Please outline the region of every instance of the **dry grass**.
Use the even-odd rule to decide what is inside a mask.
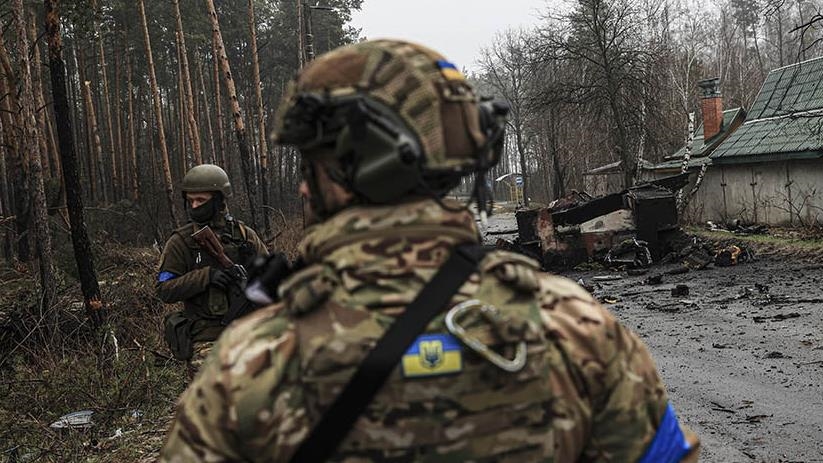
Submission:
[[[823,261],[823,237],[818,233],[811,233],[807,230],[780,228],[771,229],[769,234],[744,236],[735,234],[729,232],[711,231],[691,227],[688,232],[721,245],[735,244],[742,243],[752,248],[756,255],[765,256],[773,255],[808,262],[818,263]]]
[[[58,252],[63,286],[51,309],[60,328],[47,338],[40,334],[41,319],[36,309],[38,303],[36,277],[22,268],[0,267],[0,462],[33,461],[58,462],[146,462],[155,460],[173,412],[174,401],[185,386],[184,364],[171,359],[161,335],[162,317],[174,307],[164,306],[155,296],[154,283],[158,253],[153,247],[132,248],[110,243],[104,246],[95,246],[101,292],[109,310],[108,322],[105,329],[95,332],[85,318],[79,285],[71,275],[73,265],[68,251]],[[302,220],[284,220],[274,230],[273,248],[294,257],[302,231]],[[81,430],[61,430],[48,427],[62,415],[79,410],[94,410],[93,427]],[[58,247],[65,249],[71,248],[62,243]],[[118,340],[116,347],[110,333]]]

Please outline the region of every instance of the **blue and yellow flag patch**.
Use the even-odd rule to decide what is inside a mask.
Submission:
[[[409,378],[443,375],[457,373],[462,370],[462,351],[460,343],[455,337],[449,334],[426,334],[418,337],[404,355],[402,359],[402,370],[404,377]]]
[[[452,63],[448,61],[444,60],[439,60],[436,64],[445,78],[448,80],[452,80],[465,81],[465,77],[459,69]]]

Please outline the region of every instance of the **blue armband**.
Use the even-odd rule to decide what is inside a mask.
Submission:
[[[179,276],[171,272],[165,271],[159,273],[157,278],[159,283],[162,283],[175,278]]]
[[[678,422],[676,414],[671,404],[668,404],[664,415],[656,434],[639,463],[678,463],[691,449],[691,445],[687,442]]]

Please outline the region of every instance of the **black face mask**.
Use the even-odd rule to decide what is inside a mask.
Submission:
[[[220,208],[220,200],[216,195],[199,206],[189,210],[189,215],[191,220],[199,224],[204,224],[210,222],[218,212]]]

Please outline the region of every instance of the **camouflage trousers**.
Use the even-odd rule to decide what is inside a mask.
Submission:
[[[193,380],[197,373],[200,369],[208,356],[215,342],[193,342],[193,355],[187,362],[187,374],[189,382]]]

